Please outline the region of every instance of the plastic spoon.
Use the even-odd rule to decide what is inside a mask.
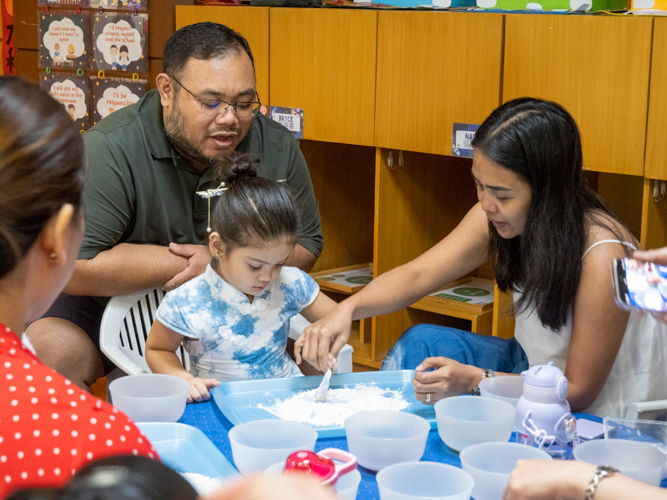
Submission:
[[[316,390],[314,397],[314,401],[322,401],[326,400],[326,398],[329,388],[330,383],[330,379],[332,375],[332,371],[330,367],[325,374],[319,386]]]

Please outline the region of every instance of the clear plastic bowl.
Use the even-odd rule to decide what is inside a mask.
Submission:
[[[136,422],[176,422],[184,413],[187,400],[187,395],[189,388],[189,383],[180,377],[162,374],[143,374],[126,376],[115,380],[108,385],[114,407],[116,407]]]
[[[551,456],[544,451],[527,445],[514,443],[482,443],[467,447],[460,454],[462,469],[470,474],[476,483],[471,495],[477,500],[501,500],[504,489],[517,462],[523,459],[537,459],[552,460]]]
[[[516,407],[517,402],[523,393],[523,378],[519,376],[500,376],[486,379],[480,382],[479,387],[481,396],[500,400],[509,403]]]
[[[432,462],[408,462],[389,466],[381,470],[376,477],[381,500],[469,500],[474,484],[473,478],[466,472],[454,466]]]
[[[634,441],[647,442],[655,446],[660,451],[667,456],[667,422],[654,420],[632,419],[623,419],[611,417],[607,417],[603,418],[604,435],[606,439],[624,439]],[[667,476],[667,465],[661,478],[665,479]]]
[[[664,454],[649,443],[617,439],[599,439],[582,443],[574,448],[573,453],[576,460],[598,465],[608,465],[617,469],[623,474],[642,482],[659,487],[667,459]]]
[[[361,480],[361,473],[356,469],[339,478],[335,485],[336,492],[339,500],[356,500],[357,491]],[[285,461],[281,461],[269,467],[265,472],[267,474],[282,474],[285,465]]]
[[[511,437],[516,411],[512,405],[503,401],[484,397],[464,396],[457,396],[439,400],[435,405],[436,416],[439,435],[445,444],[457,452],[471,445],[486,442],[507,442]]]
[[[249,473],[265,471],[268,467],[280,461],[284,462],[291,453],[302,450],[314,451],[316,441],[318,437],[317,431],[305,424],[295,422],[269,419],[247,422],[235,426],[229,431],[229,435],[234,462],[238,470],[244,475]]]
[[[420,460],[424,452],[427,438],[430,430],[430,424],[422,417],[409,413],[394,411],[371,411],[360,413],[347,418],[344,423],[346,431],[349,452],[357,457],[358,464],[370,470],[377,471],[396,463]]]

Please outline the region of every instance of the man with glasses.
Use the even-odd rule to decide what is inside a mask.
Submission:
[[[235,150],[256,154],[260,157],[259,175],[276,180],[286,180],[301,209],[302,235],[287,264],[309,271],[315,263],[323,245],[318,209],[306,163],[291,132],[259,113],[261,102],[257,93],[253,57],[247,42],[241,35],[221,24],[202,23],[181,28],[168,41],[164,50],[163,71],[156,79],[157,89],[149,91],[139,102],[110,114],[84,135],[90,171],[85,204],[86,231],[73,277],[54,305],[43,318],[29,326],[27,335],[41,360],[84,389],[114,366],[99,351],[99,327],[104,308],[110,297],[156,287],[172,290],[203,272],[210,259],[207,244],[208,201],[196,193],[216,188],[210,167]]]

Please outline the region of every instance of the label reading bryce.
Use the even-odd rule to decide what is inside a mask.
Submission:
[[[454,123],[453,130],[453,155],[472,158],[473,154],[472,140],[474,139],[475,134],[479,127],[478,125]]]
[[[270,115],[271,119],[282,125],[293,133],[296,139],[303,139],[303,109],[296,108],[276,107],[271,107],[271,111]]]

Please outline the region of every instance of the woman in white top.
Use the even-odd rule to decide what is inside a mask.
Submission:
[[[628,255],[637,244],[629,231],[586,184],[583,171],[581,143],[577,125],[565,109],[555,103],[525,97],[508,102],[494,111],[480,127],[473,142],[474,152],[472,174],[480,200],[450,234],[420,257],[381,276],[333,309],[327,316],[304,331],[296,346],[297,362],[302,357],[325,368],[330,350],[334,357],[349,338],[351,321],[397,311],[477,268],[491,258],[495,265],[495,278],[501,290],[514,290],[517,316],[516,339],[508,343],[505,354],[499,340],[440,327],[419,325],[405,333],[389,354],[387,363],[393,368],[417,368],[413,383],[418,400],[431,404],[444,397],[471,392],[483,378],[485,369],[495,368],[478,363],[466,364],[468,359],[484,360],[486,351],[495,353],[491,358],[505,360],[499,365],[507,372],[517,371],[528,363],[537,365],[552,360],[564,371],[569,383],[568,399],[574,412],[586,410],[602,415],[623,415],[629,402],[667,398],[667,386],[659,382],[667,378],[663,336],[652,335],[657,324],[652,317],[641,318],[617,308],[613,296],[611,269],[613,259]],[[410,352],[427,353],[426,359],[411,360]],[[450,358],[451,345],[463,362]]]
[[[518,462],[504,491],[503,500],[559,500],[565,498],[595,498],[595,500],[667,500],[667,490],[642,483],[618,473],[601,477],[596,472],[597,466],[581,462],[548,460],[527,460]],[[667,266],[667,246],[661,249],[635,253],[632,257],[647,262],[652,262]],[[595,474],[599,482],[592,495],[587,496],[589,485],[594,482]],[[654,313],[654,317],[667,324],[667,313]]]

